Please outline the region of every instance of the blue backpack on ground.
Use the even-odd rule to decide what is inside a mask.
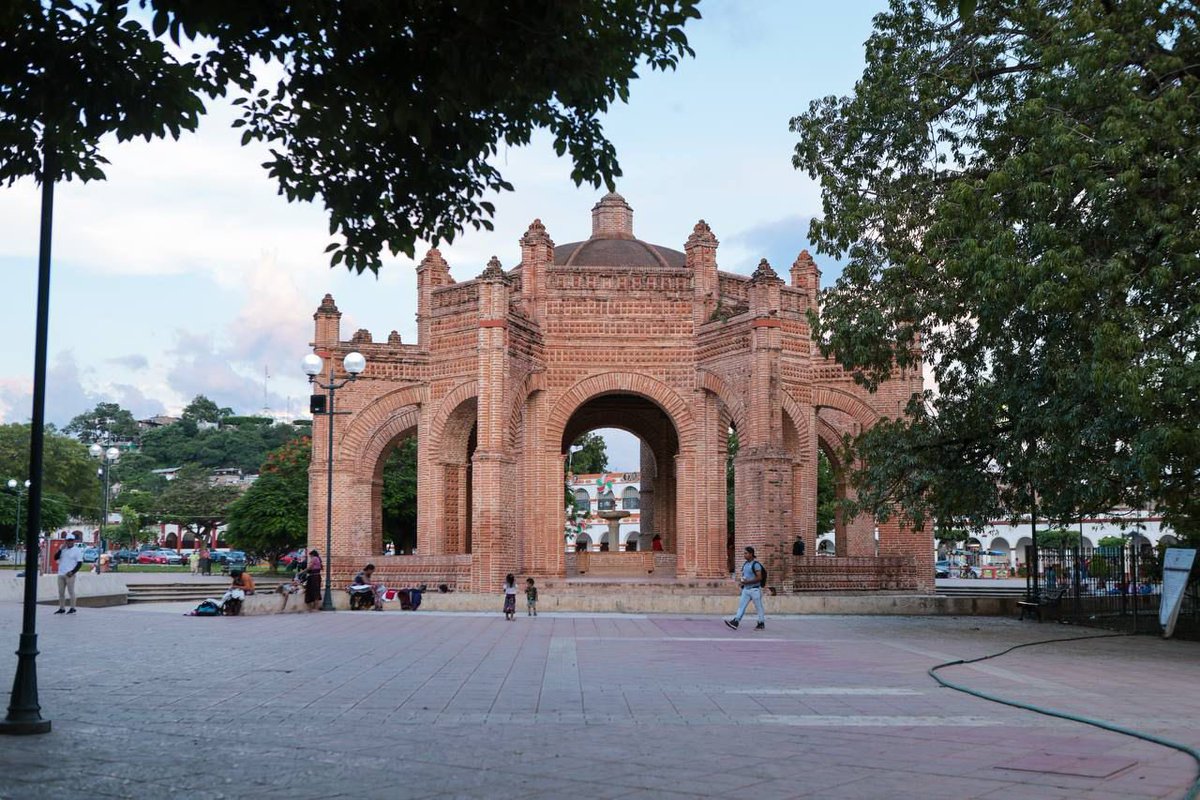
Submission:
[[[220,607],[214,600],[204,600],[189,614],[193,616],[221,616],[221,611]]]

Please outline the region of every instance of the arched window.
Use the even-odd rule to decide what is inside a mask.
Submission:
[[[639,509],[640,503],[640,497],[638,489],[632,486],[624,488],[622,499],[622,507],[626,510],[635,510]]]
[[[600,495],[598,501],[598,510],[602,511],[607,510],[615,510],[616,499],[610,489]]]
[[[584,489],[579,489],[574,492],[575,498],[575,505],[576,509],[587,512],[590,511],[590,499],[588,494]]]

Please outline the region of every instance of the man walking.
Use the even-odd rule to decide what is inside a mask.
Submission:
[[[58,562],[57,578],[59,601],[59,607],[55,614],[76,613],[76,595],[75,582],[76,576],[83,563],[83,556],[82,549],[77,546],[78,541],[73,534],[68,534],[70,544],[60,549],[55,555]],[[66,596],[69,590],[70,600],[70,610],[66,610]]]
[[[741,587],[741,591],[739,607],[734,618],[724,621],[729,628],[737,630],[750,602],[754,602],[757,613],[757,623],[754,630],[765,630],[765,615],[762,597],[762,587],[765,576],[764,568],[755,558],[755,551],[753,547],[747,546],[744,551],[744,563],[741,569],[741,577],[738,582]]]

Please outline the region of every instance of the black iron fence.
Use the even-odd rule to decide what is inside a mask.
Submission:
[[[1077,623],[1121,628],[1141,632],[1156,632],[1162,591],[1162,564],[1160,554],[1152,548],[1083,546],[1057,549],[1026,547],[1024,562],[1019,571],[1026,580],[1027,595],[1053,605],[1061,619]],[[1193,638],[1200,630],[1200,603],[1197,596],[1197,583],[1193,582],[1187,591],[1177,625],[1178,632]]]

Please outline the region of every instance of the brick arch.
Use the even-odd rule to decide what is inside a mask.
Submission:
[[[829,408],[844,412],[852,417],[863,429],[870,428],[880,419],[881,415],[867,403],[860,398],[846,391],[830,387],[814,386],[812,392],[812,404],[816,409]]]
[[[817,432],[818,442],[824,444],[827,449],[826,453],[834,467],[835,474],[844,474],[845,466],[838,448],[840,447],[844,431],[840,430],[827,420],[817,415]]]
[[[426,400],[426,391],[425,387],[411,385],[387,392],[370,402],[362,409],[354,414],[344,432],[337,443],[337,459],[360,465],[367,464],[367,470],[372,472],[374,465],[367,455],[373,448],[377,448],[375,454],[376,458],[400,430],[394,430],[397,417],[411,410],[419,410]],[[391,436],[385,435],[384,430],[393,430]]]
[[[420,411],[419,406],[410,406],[393,417],[371,437],[361,455],[362,459],[359,463],[359,470],[364,474],[371,474],[377,479],[382,477],[384,457],[392,448],[398,439],[409,431],[419,431]]]
[[[745,432],[745,407],[741,396],[732,391],[724,380],[714,373],[703,369],[697,370],[700,388],[717,396],[727,409],[735,428]]]
[[[796,431],[797,437],[797,446],[800,452],[805,452],[809,444],[811,433],[808,422],[808,416],[790,393],[785,390],[780,392],[782,409]]]
[[[447,425],[455,411],[466,401],[478,397],[478,383],[474,379],[459,384],[441,400],[430,425],[430,441],[433,447],[439,448],[435,451],[440,453]]]
[[[538,370],[527,373],[513,396],[510,409],[507,432],[507,440],[510,450],[515,451],[519,445],[518,434],[521,428],[522,417],[527,402],[534,394],[546,390],[545,371]]]
[[[590,376],[577,382],[556,401],[548,417],[546,430],[549,435],[543,440],[557,447],[572,415],[585,403],[592,398],[607,394],[631,394],[641,396],[654,402],[667,414],[675,428],[681,452],[692,449],[696,431],[692,413],[682,398],[669,386],[647,375],[627,372],[609,372]]]

